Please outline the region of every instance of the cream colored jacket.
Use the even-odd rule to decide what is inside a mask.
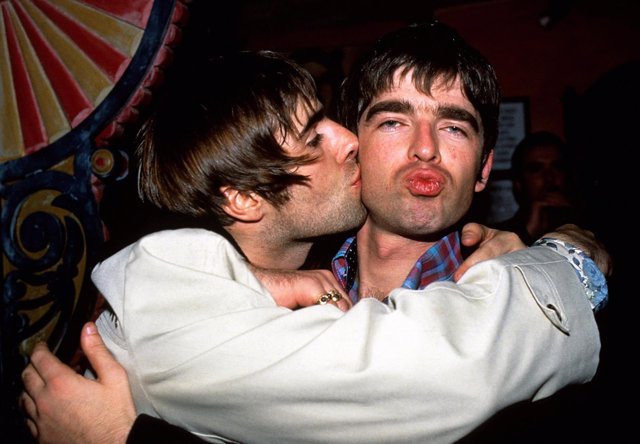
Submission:
[[[332,305],[314,306],[294,311],[278,307],[233,247],[220,236],[204,230],[188,229],[155,233],[122,250],[95,268],[92,279],[111,305],[116,318],[106,313],[100,317],[98,326],[110,349],[127,369],[138,411],[158,416],[214,442],[277,443],[448,443],[462,437],[503,407],[516,402],[547,397],[568,384],[587,382],[593,377],[599,361],[600,337],[584,291],[567,260],[546,247],[535,247],[472,267],[458,284],[447,282],[435,283],[422,290],[395,289],[388,306],[370,298],[361,301],[345,314]]]

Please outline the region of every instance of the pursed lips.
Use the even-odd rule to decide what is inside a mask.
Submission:
[[[404,182],[406,187],[412,195],[430,197],[434,197],[440,194],[444,188],[446,182],[445,175],[433,169],[419,169],[411,172],[405,176]]]

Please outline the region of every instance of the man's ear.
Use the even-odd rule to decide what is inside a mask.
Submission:
[[[226,197],[225,202],[222,206],[223,210],[231,217],[242,222],[256,222],[262,219],[263,215],[263,199],[257,194],[252,192],[248,193],[243,192],[228,186],[220,188],[221,193]]]
[[[480,172],[480,176],[476,182],[475,187],[475,192],[479,192],[485,189],[486,185],[487,185],[492,168],[493,165],[494,151],[495,150],[491,149],[488,154],[485,162]]]

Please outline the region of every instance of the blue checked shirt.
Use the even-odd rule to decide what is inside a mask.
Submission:
[[[413,289],[423,289],[430,283],[438,281],[452,280],[452,276],[463,260],[461,252],[460,234],[456,231],[445,236],[428,249],[417,261],[402,284],[402,288]],[[355,236],[347,239],[332,260],[332,270],[338,281],[348,293],[351,300],[354,304],[359,300],[358,292],[357,263],[357,245]]]
[[[455,231],[445,236],[428,249],[417,261],[402,284],[402,288],[413,289],[422,289],[432,282],[452,280],[452,276],[463,261],[459,232]],[[556,239],[542,238],[532,245],[552,248],[557,252],[565,257],[573,267],[579,280],[585,288],[589,301],[594,312],[600,311],[608,303],[608,289],[606,279],[593,260],[588,257],[583,251],[568,243]],[[347,239],[333,259],[332,264],[333,274],[348,294],[354,305],[359,299],[358,291],[357,262],[357,249],[356,236]]]

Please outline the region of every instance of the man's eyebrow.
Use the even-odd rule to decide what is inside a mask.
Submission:
[[[307,122],[302,130],[299,135],[299,138],[302,138],[311,131],[313,127],[315,127],[319,122],[325,118],[325,111],[323,107],[321,107],[313,113],[309,118]]]
[[[465,109],[458,106],[452,105],[440,105],[437,110],[437,114],[438,118],[450,119],[455,120],[466,122],[470,124],[476,132],[480,132],[480,126],[478,120],[470,112]]]
[[[387,112],[409,114],[414,114],[414,108],[412,104],[408,102],[399,100],[385,100],[387,101],[382,101],[375,104],[368,110],[365,116],[365,121],[369,121],[377,114]]]

